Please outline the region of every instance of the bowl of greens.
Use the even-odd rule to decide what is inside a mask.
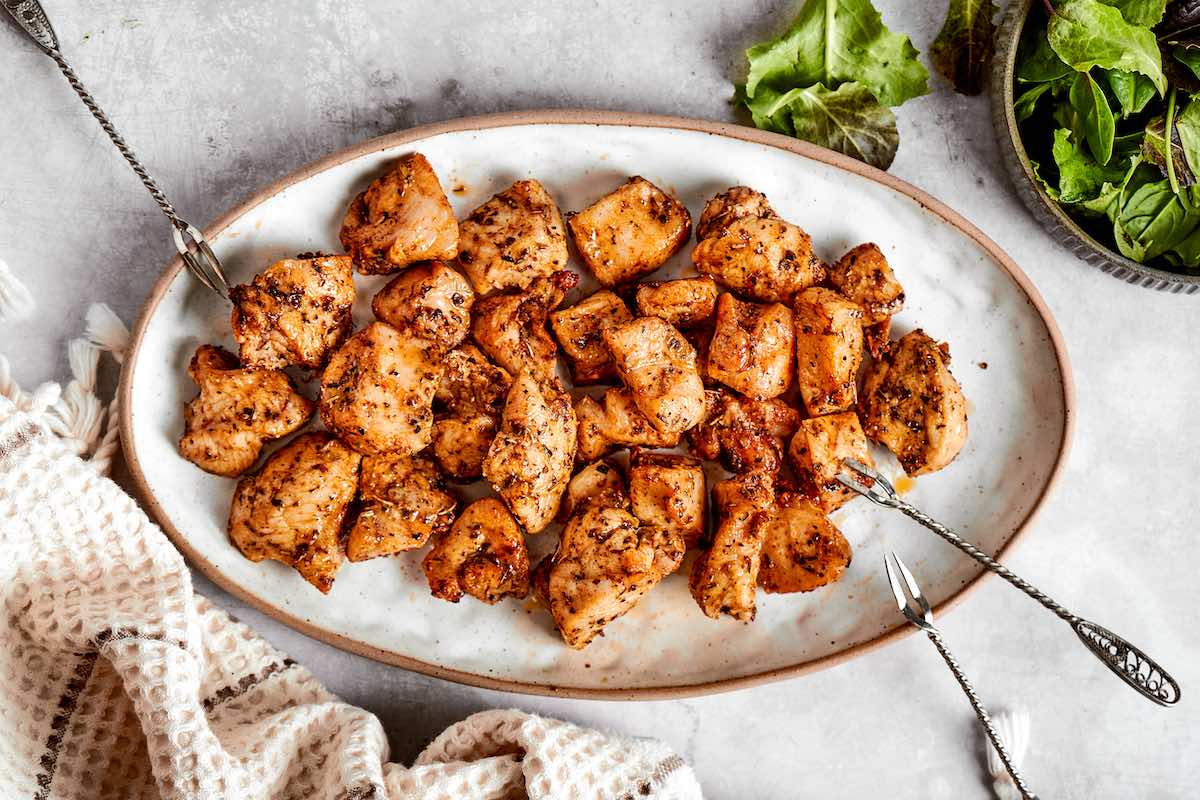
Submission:
[[[999,30],[991,96],[1004,160],[1024,203],[1052,234],[1087,262],[1127,282],[1164,291],[1191,293],[1200,291],[1200,0],[1017,0],[1011,4]]]

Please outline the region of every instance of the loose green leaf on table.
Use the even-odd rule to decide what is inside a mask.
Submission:
[[[1096,199],[1105,183],[1118,183],[1124,178],[1128,165],[1105,166],[1097,163],[1082,147],[1082,143],[1075,140],[1070,130],[1060,128],[1055,132],[1052,154],[1059,171],[1058,198],[1062,203],[1076,203]]]
[[[1115,130],[1115,120],[1104,93],[1088,73],[1078,73],[1069,91],[1069,100],[1079,119],[1088,147],[1096,161],[1102,165],[1107,164],[1111,157]]]
[[[869,90],[860,84],[852,82],[843,84],[833,92],[819,84],[787,93],[778,100],[779,106],[788,108],[794,133],[797,137],[843,153],[882,169],[888,169],[894,158],[900,142],[894,114],[877,100]]]
[[[1162,69],[1161,57],[1155,35],[1149,29],[1126,22],[1120,11],[1097,0],[1067,0],[1056,7],[1047,24],[1047,38],[1055,53],[1066,63],[1078,71],[1085,72],[1094,67],[1123,70],[1142,74],[1150,78],[1161,95],[1166,93],[1166,82]]]
[[[1120,107],[1120,115],[1123,119],[1142,111],[1157,92],[1153,83],[1147,76],[1123,70],[1111,69],[1113,70],[1101,70],[1105,81]]]
[[[968,95],[976,95],[982,91],[986,72],[993,56],[995,27],[992,21],[997,9],[991,0],[949,0],[948,12],[941,28],[930,49],[931,59],[940,72],[952,83],[957,92]]]
[[[1107,5],[1117,8],[1121,13],[1124,19],[1131,24],[1149,28],[1158,24],[1163,18],[1167,4],[1167,0],[1100,0]]]

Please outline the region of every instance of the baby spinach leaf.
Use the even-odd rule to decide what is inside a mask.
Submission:
[[[1037,102],[1041,96],[1055,87],[1055,82],[1044,82],[1036,84],[1022,93],[1014,103],[1015,116],[1018,122],[1022,122],[1029,118],[1035,111]]]
[[[991,0],[950,0],[946,17],[938,34],[931,46],[930,54],[934,65],[953,85],[957,92],[968,95],[977,95],[982,91],[987,68],[991,61],[994,50],[994,34],[995,28],[992,19],[998,9]]]
[[[1176,61],[1188,68],[1196,78],[1200,79],[1200,44],[1184,44],[1175,46],[1172,50],[1172,55]]]
[[[1104,4],[1117,8],[1128,23],[1149,28],[1155,26],[1162,20],[1166,10],[1167,0],[1101,0]]]
[[[1105,167],[1099,164],[1084,152],[1080,142],[1074,140],[1070,130],[1060,128],[1055,132],[1052,154],[1059,171],[1059,200],[1064,203],[1075,203],[1095,199],[1100,193],[1105,183],[1119,182],[1126,173],[1126,166]]]
[[[1103,166],[1111,159],[1115,131],[1115,120],[1104,93],[1087,72],[1079,72],[1073,82],[1069,92],[1069,101],[1079,117],[1088,147],[1096,161]]]
[[[1071,66],[1062,61],[1054,51],[1047,39],[1045,21],[1034,17],[1036,12],[1031,12],[1022,31],[1018,46],[1016,78],[1020,83],[1037,83],[1055,80],[1069,75],[1074,71]]]
[[[1114,233],[1120,253],[1140,262],[1157,257],[1180,244],[1200,226],[1200,215],[1188,208],[1171,188],[1166,179],[1140,185],[1128,195],[1114,223]]]
[[[879,102],[865,86],[855,82],[841,84],[834,92],[819,84],[802,89],[793,90],[778,100],[789,107],[794,133],[797,137],[843,153],[882,169],[887,169],[894,159],[899,143],[899,136],[894,115],[891,110]]]
[[[1099,0],[1067,0],[1056,8],[1047,25],[1047,38],[1055,53],[1065,62],[1078,71],[1085,72],[1096,66],[1106,69],[1120,69],[1145,75],[1152,81],[1161,95],[1166,93],[1166,81],[1162,70],[1161,57],[1155,36],[1148,28],[1128,24],[1118,9],[1105,5]]]
[[[1120,107],[1120,117],[1124,119],[1143,110],[1150,100],[1156,96],[1156,90],[1152,81],[1143,75],[1122,70],[1101,70],[1104,79]]]
[[[1200,105],[1194,98],[1172,122],[1170,152],[1172,161],[1171,166],[1178,184],[1185,187],[1195,184],[1200,173]],[[1167,154],[1168,150],[1165,131],[1166,123],[1165,117],[1160,115],[1151,120],[1146,129],[1143,144],[1143,157],[1160,168],[1163,174],[1167,176]]]

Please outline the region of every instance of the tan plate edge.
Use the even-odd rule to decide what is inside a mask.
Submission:
[[[541,124],[568,124],[680,129],[742,140],[780,149],[869,178],[912,199],[976,241],[1013,277],[1038,313],[1049,334],[1060,370],[1064,418],[1062,441],[1055,463],[1042,491],[1024,519],[995,557],[1001,561],[1031,525],[1062,473],[1073,436],[1075,393],[1072,372],[1062,335],[1046,303],[1028,277],[996,243],[958,213],[909,183],[847,156],[799,140],[745,126],[669,116],[592,110],[537,110],[468,117],[418,127],[378,137],[344,149],[297,170],[260,191],[203,230],[208,240],[213,240],[236,219],[292,185],[342,163],[376,151],[413,143],[444,133]],[[153,287],[139,315],[120,376],[120,434],[125,458],[140,498],[175,546],[204,574],[226,592],[312,638],[362,656],[454,682],[499,691],[580,699],[627,700],[664,700],[711,694],[755,686],[829,668],[911,634],[915,629],[898,619],[896,627],[844,650],[791,666],[723,680],[663,687],[623,689],[574,688],[499,679],[439,666],[367,645],[287,613],[224,577],[215,567],[190,546],[185,535],[176,530],[150,490],[134,447],[131,409],[133,373],[146,328],[160,300],[183,265],[177,256]],[[934,609],[940,615],[957,606],[990,573],[983,570]]]

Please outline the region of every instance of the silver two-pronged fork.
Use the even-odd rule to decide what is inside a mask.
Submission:
[[[837,479],[841,484],[882,506],[898,510],[930,530],[1021,590],[1070,625],[1087,649],[1127,684],[1148,699],[1165,706],[1175,705],[1181,697],[1180,686],[1162,667],[1145,653],[1108,629],[1077,616],[951,530],[900,498],[890,483],[875,470],[857,461],[846,459]]]
[[[910,571],[894,552],[888,551],[885,555],[885,567],[890,585],[899,609],[911,624],[924,631],[943,658],[970,702],[982,726],[1022,797],[1028,800],[1036,800],[1021,776],[1004,744],[999,737],[987,712],[962,669],[947,647],[939,630],[934,626],[931,608]]]

